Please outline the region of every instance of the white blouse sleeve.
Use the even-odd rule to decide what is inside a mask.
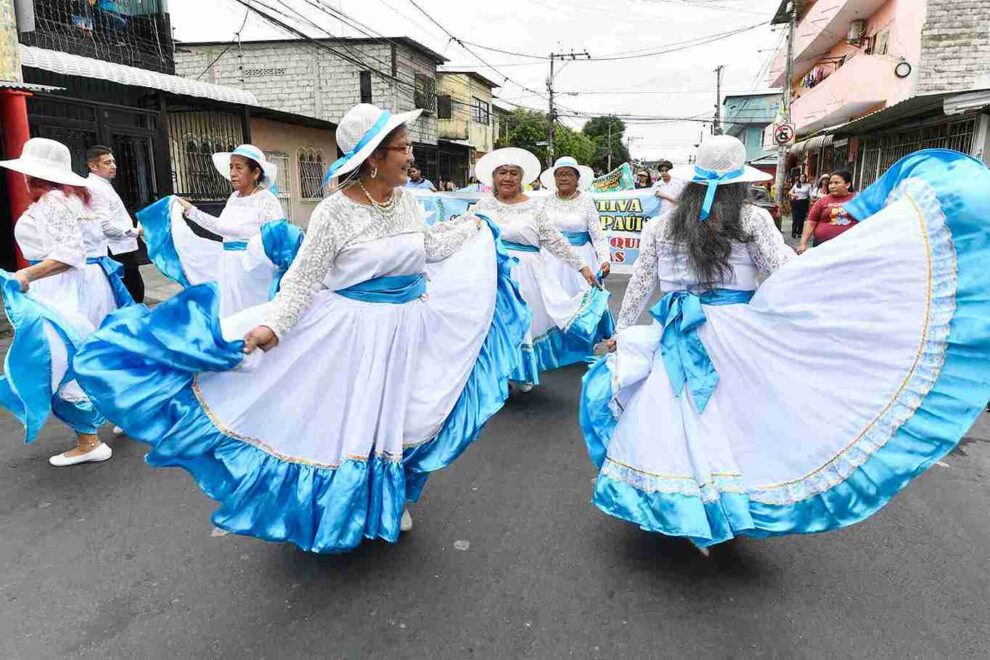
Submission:
[[[540,208],[537,213],[536,223],[539,236],[540,247],[546,250],[566,264],[577,270],[581,268],[584,264],[574,249],[560,231],[549,219],[544,209]]]
[[[277,197],[271,191],[267,189],[258,193],[261,197],[260,206],[260,213],[261,225],[268,222],[281,220],[287,217]]]
[[[222,235],[219,226],[219,218],[202,211],[194,206],[184,211],[184,217],[210,232],[218,235]]]
[[[81,205],[71,203],[62,192],[52,191],[42,197],[39,211],[51,242],[46,259],[54,260],[72,267],[83,268],[86,264],[86,254],[81,225]]]
[[[298,254],[282,280],[280,290],[272,302],[264,323],[280,338],[296,324],[318,290],[331,267],[340,245],[339,229],[340,223],[334,209],[339,207],[332,205],[315,209],[310,219],[309,226]]]
[[[746,244],[749,255],[762,275],[769,276],[795,256],[795,252],[784,241],[782,234],[777,228],[770,214],[764,210],[750,205],[744,212],[745,216],[744,227],[751,235],[753,240]]]
[[[658,275],[658,255],[656,233],[660,220],[656,219],[645,226],[641,236],[640,251],[633,268],[633,274],[626,289],[617,323],[617,332],[636,324],[636,323],[659,284]]]
[[[611,253],[607,237],[601,227],[600,216],[596,205],[593,199],[587,193],[583,193],[584,203],[584,207],[588,229],[598,260],[599,264],[608,263],[611,261]]]

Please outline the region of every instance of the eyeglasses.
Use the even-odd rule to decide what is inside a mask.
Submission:
[[[413,153],[413,147],[412,143],[407,145],[393,146],[385,146],[379,147],[384,150],[391,151],[402,152],[408,155]]]

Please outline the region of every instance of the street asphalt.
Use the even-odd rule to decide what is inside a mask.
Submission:
[[[68,429],[50,422],[34,445],[25,446],[13,417],[0,411],[0,658],[676,658],[987,658],[990,652],[990,416],[984,414],[957,449],[868,521],[841,532],[761,541],[744,539],[716,547],[706,560],[684,541],[647,533],[603,514],[589,503],[595,476],[576,423],[582,365],[551,373],[534,393],[514,396],[462,458],[432,479],[414,512],[415,528],[396,545],[375,541],[343,556],[318,556],[294,548],[221,533],[209,524],[214,505],[180,469],[153,470],[143,463],[143,446],[103,432],[115,453],[105,464],[56,469],[46,459],[71,444]],[[620,300],[624,277],[609,285]]]

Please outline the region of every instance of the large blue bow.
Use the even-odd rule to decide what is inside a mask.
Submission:
[[[704,221],[709,217],[718,185],[727,182],[732,179],[741,176],[745,173],[745,166],[741,168],[720,174],[716,171],[710,170],[695,166],[695,174],[692,180],[697,183],[707,184],[707,190],[700,216],[700,220]]]
[[[356,145],[333,163],[324,175],[321,186],[325,186],[341,167],[356,154],[369,144],[380,132],[385,126],[391,117],[391,113],[384,110],[376,122],[361,138]]]
[[[698,330],[707,320],[702,305],[724,305],[749,303],[755,291],[716,289],[698,295],[687,291],[672,292],[666,295],[649,311],[663,328],[661,347],[665,369],[675,395],[679,397],[686,384],[692,395],[699,414],[703,412],[719,381],[719,377],[707,351],[698,334]]]

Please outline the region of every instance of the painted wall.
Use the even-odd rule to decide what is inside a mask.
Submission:
[[[280,186],[289,196],[291,220],[303,228],[307,226],[311,214],[321,199],[302,199],[299,166],[299,155],[305,150],[317,150],[322,153],[324,162],[327,167],[337,158],[336,142],[332,131],[301,126],[265,119],[251,118],[251,136],[253,143],[267,153],[278,152],[286,156],[290,165],[287,174],[280,174]],[[281,185],[287,180],[288,186]]]
[[[488,85],[470,74],[438,72],[438,95],[449,95],[451,99],[451,119],[438,119],[438,137],[469,141],[474,151],[482,155],[492,150],[494,141],[494,121],[492,115],[492,90]],[[478,122],[473,119],[471,108],[472,98],[477,98],[489,105],[489,115],[487,124]]]

